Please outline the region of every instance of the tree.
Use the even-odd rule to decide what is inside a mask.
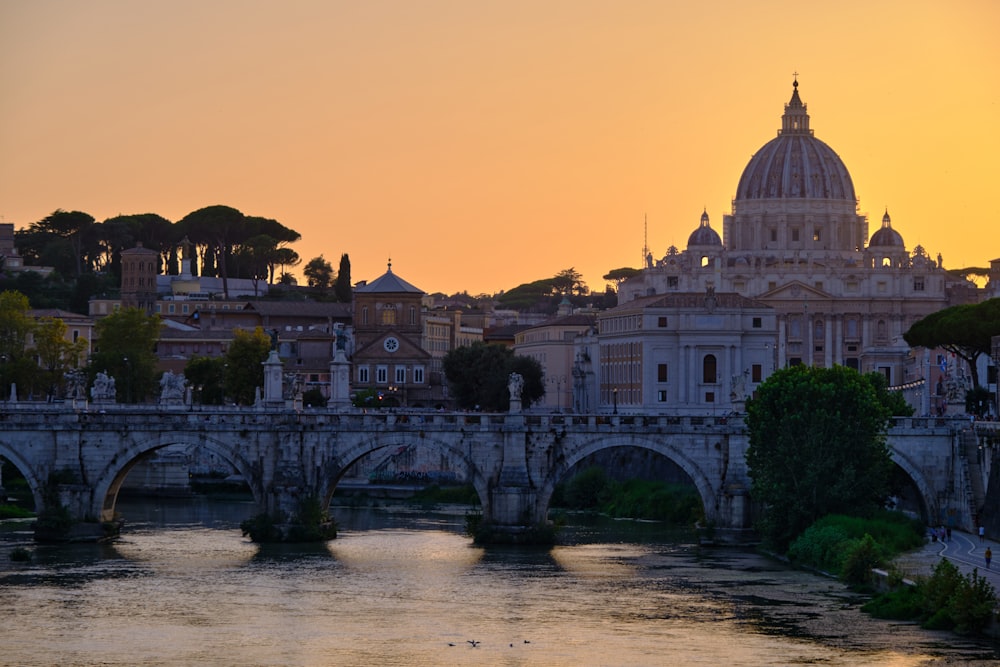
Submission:
[[[34,320],[28,313],[30,306],[28,299],[23,293],[13,290],[8,290],[0,293],[0,383],[4,391],[3,398],[7,397],[6,389],[13,384],[22,391],[26,391],[36,379],[37,366],[26,351],[27,341],[34,332],[36,327]]]
[[[63,385],[66,372],[78,367],[86,352],[87,342],[83,337],[71,342],[66,337],[67,327],[64,321],[58,318],[44,317],[38,320],[34,334],[35,350],[40,368],[39,384],[50,398],[55,396],[59,387]]]
[[[223,405],[225,396],[224,387],[226,362],[224,358],[214,358],[200,356],[190,359],[184,370],[184,374],[195,395],[195,400],[204,405]]]
[[[552,284],[554,289],[560,294],[565,296],[586,294],[587,290],[587,286],[582,279],[582,275],[572,267],[561,271],[552,278]]]
[[[603,279],[614,284],[614,288],[615,292],[618,292],[622,283],[635,276],[641,274],[641,270],[627,267],[623,267],[621,268],[613,269],[603,276]]]
[[[332,265],[321,255],[307,262],[303,270],[303,274],[307,280],[307,285],[314,288],[325,289],[331,286],[333,278],[333,272]]]
[[[192,212],[179,221],[180,231],[186,234],[192,242],[209,246],[217,261],[216,265],[222,279],[224,299],[229,300],[228,283],[228,264],[234,238],[239,237],[245,217],[242,212],[234,208],[222,205],[213,205]]]
[[[148,315],[140,308],[126,308],[98,320],[95,326],[95,351],[91,356],[88,366],[88,385],[99,372],[106,372],[114,378],[118,401],[128,403],[142,402],[155,391],[156,383],[155,371],[157,359],[154,350],[159,337],[161,321],[158,315]]]
[[[258,326],[253,332],[238,329],[234,330],[234,336],[225,356],[224,380],[225,394],[235,402],[242,405],[251,405],[255,401],[257,388],[262,387],[264,382],[263,363],[268,358],[271,347],[271,338]]]
[[[59,209],[39,223],[42,227],[59,236],[68,239],[72,247],[75,261],[75,271],[73,275],[77,276],[82,275],[85,257],[91,261],[95,260],[96,252],[96,244],[91,232],[96,220],[90,215],[79,211],[68,212]],[[88,264],[88,271],[93,268]]]
[[[461,409],[480,409],[498,412],[507,410],[509,406],[508,378],[511,373],[519,372],[524,380],[522,395],[522,406],[527,407],[544,395],[543,371],[539,363],[532,358],[515,356],[512,350],[504,346],[477,342],[472,345],[455,348],[448,352],[443,360],[443,367],[451,393]]]
[[[334,286],[334,292],[339,302],[350,303],[352,294],[351,271],[349,255],[345,253],[341,256],[339,268]]]
[[[980,355],[990,353],[990,340],[992,336],[1000,335],[1000,298],[995,298],[976,304],[965,304],[946,308],[931,314],[914,323],[902,337],[911,347],[940,348],[954,354],[968,363],[972,377],[973,387],[980,386],[977,364]]]
[[[776,549],[785,550],[792,540],[819,518],[834,513],[864,516],[883,506],[888,495],[892,461],[884,438],[892,410],[882,400],[870,377],[843,366],[828,369],[797,365],[774,373],[747,403],[747,421],[749,444],[746,457],[754,500],[763,508],[758,527],[767,542]]]

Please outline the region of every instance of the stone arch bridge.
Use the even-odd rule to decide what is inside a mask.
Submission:
[[[230,462],[247,480],[261,511],[291,513],[302,496],[312,495],[328,502],[339,481],[358,460],[377,451],[409,446],[433,448],[474,485],[482,504],[483,518],[500,530],[518,533],[545,521],[554,486],[586,457],[612,447],[639,447],[668,457],[690,477],[701,496],[706,517],[720,539],[739,540],[751,534],[750,485],[745,462],[747,436],[742,417],[444,413],[367,413],[257,408],[212,408],[109,405],[99,411],[74,409],[70,405],[9,405],[0,415],[0,454],[23,473],[40,508],[46,483],[54,485],[60,499],[77,521],[105,521],[113,519],[118,491],[130,469],[157,450],[170,445],[198,446]],[[897,420],[888,436],[894,460],[911,482],[929,522],[949,516],[957,527],[972,528],[977,501],[975,478],[981,468],[968,458],[975,450],[963,445],[971,429],[965,420],[905,418]]]

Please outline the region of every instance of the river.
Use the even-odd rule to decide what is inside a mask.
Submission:
[[[861,601],[837,582],[794,570],[747,550],[698,547],[690,537],[667,531],[658,524],[604,520],[566,527],[561,537],[565,544],[548,549],[475,547],[463,534],[463,513],[409,508],[333,508],[342,533],[324,546],[258,546],[241,537],[237,524],[254,511],[249,502],[120,500],[127,523],[121,539],[110,545],[34,545],[28,522],[6,522],[0,530],[0,665],[33,665],[351,665],[656,666],[859,665],[893,667],[998,664],[1000,646],[870,618],[858,610]],[[30,563],[11,562],[10,552],[19,546],[32,551]]]

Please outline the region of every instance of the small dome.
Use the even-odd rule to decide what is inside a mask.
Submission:
[[[809,126],[809,118],[806,105],[799,99],[797,79],[793,84],[793,93],[782,117],[782,127],[778,135],[754,154],[741,176],[735,200],[782,199],[820,199],[856,202],[854,186],[845,164],[832,148],[814,136]]]
[[[718,233],[713,230],[709,223],[709,217],[706,210],[702,215],[699,227],[691,234],[688,240],[688,247],[697,246],[722,246],[722,241]]]
[[[902,236],[891,227],[891,219],[886,209],[882,222],[882,227],[873,234],[869,241],[868,246],[881,248],[894,247],[903,248],[905,245]]]

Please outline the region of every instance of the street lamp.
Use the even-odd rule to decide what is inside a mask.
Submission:
[[[618,410],[617,406],[618,402],[617,398],[618,394],[618,388],[616,387],[612,389],[613,403],[613,414],[616,415],[618,414]]]

